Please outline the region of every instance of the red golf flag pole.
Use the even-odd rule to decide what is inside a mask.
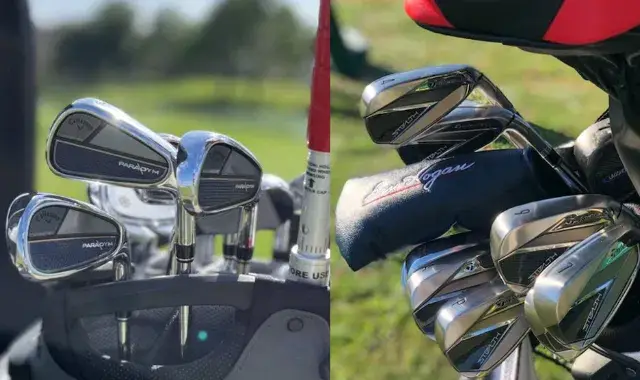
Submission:
[[[289,279],[296,281],[300,281],[322,286],[328,286],[329,280],[330,255],[329,244],[330,212],[330,73],[330,39],[329,24],[330,0],[320,0],[319,19],[315,47],[315,62],[312,75],[310,111],[308,118],[307,143],[309,151],[307,169],[305,175],[303,200],[297,245],[291,251]]]

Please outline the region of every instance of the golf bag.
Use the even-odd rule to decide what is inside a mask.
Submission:
[[[58,289],[48,296],[43,319],[24,332],[0,359],[0,378],[64,380],[97,379],[243,379],[252,378],[329,380],[329,289],[262,276],[240,276],[228,274],[218,274],[209,276],[167,277]],[[125,310],[130,311],[129,323],[132,360],[122,362],[117,359],[117,321],[113,314]],[[180,354],[177,312],[179,305],[190,305],[192,310],[188,347],[184,354]]]

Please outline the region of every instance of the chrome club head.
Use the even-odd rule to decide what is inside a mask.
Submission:
[[[619,221],[594,234],[577,244],[546,268],[536,279],[533,288],[532,302],[526,308],[535,308],[529,314],[537,314],[541,326],[556,338],[562,345],[579,352],[595,341],[614,315],[630,288],[635,278],[640,262],[638,248],[639,234],[634,222],[627,220]]]
[[[62,177],[87,181],[95,181],[128,187],[149,188],[163,188],[175,192],[176,182],[174,173],[175,161],[177,151],[168,142],[121,110],[105,102],[91,98],[83,98],[75,101],[64,109],[57,117],[52,124],[47,142],[46,161],[53,173]]]
[[[239,143],[227,136],[211,132],[201,131],[191,131],[182,136],[179,147],[177,174],[180,195],[186,209],[193,214],[217,213],[245,205],[256,201],[260,188],[262,173],[262,169],[258,161],[249,150]]]
[[[394,145],[404,145],[416,136],[439,121],[470,95],[474,89],[479,89],[478,94],[486,99],[507,109],[514,110],[513,106],[497,87],[492,83],[479,71],[469,65],[446,65],[424,68],[385,76],[369,84],[363,91],[360,110],[371,139],[377,144]]]
[[[580,353],[566,347],[561,343],[543,327],[533,305],[533,299],[535,291],[534,289],[530,289],[526,295],[524,303],[525,317],[529,323],[531,331],[539,342],[553,352],[567,360],[572,360]]]
[[[123,227],[112,217],[91,205],[68,198],[49,194],[40,193],[32,196],[18,220],[13,217],[7,230],[17,229],[15,235],[15,250],[9,252],[14,264],[22,276],[29,280],[40,282],[63,279],[84,271],[96,268],[112,260],[122,251],[126,241]]]
[[[532,287],[536,278],[542,271],[567,250],[579,242],[616,221],[622,213],[622,205],[611,198],[606,196],[590,194],[561,197],[537,201],[511,208],[503,212],[494,220],[490,234],[491,254],[497,270],[506,285],[517,294],[523,294]]]
[[[175,205],[176,201],[170,192],[165,191],[160,189],[136,189],[139,198],[146,203],[155,204]],[[180,140],[180,138],[174,135],[166,133],[159,133],[158,135],[168,142],[177,150]]]
[[[515,350],[530,330],[529,325],[524,316],[523,300],[518,297],[500,281],[496,280],[481,286],[462,297],[443,306],[438,313],[435,325],[435,334],[438,344],[453,367],[462,375],[468,377],[476,377],[487,373],[497,366]]]
[[[414,319],[421,331],[430,338],[434,339],[433,325],[439,308],[448,302],[465,294],[470,290],[482,284],[486,284],[497,276],[491,261],[488,242],[477,234],[466,233],[436,240],[423,244],[415,248],[407,255],[402,270],[402,284],[409,298]]]

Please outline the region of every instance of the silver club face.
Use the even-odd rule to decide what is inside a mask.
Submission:
[[[523,300],[517,296],[507,287],[499,281],[494,281],[480,287],[461,298],[444,305],[438,313],[435,325],[436,340],[453,367],[462,375],[468,377],[475,377],[483,375],[492,370],[513,352],[530,331],[529,325],[524,316]]]
[[[98,267],[114,259],[121,253],[126,241],[123,227],[111,216],[91,205],[68,198],[49,194],[40,193],[32,196],[18,220],[12,218],[8,230],[15,230],[15,250],[10,251],[10,257],[22,276],[28,280],[39,281],[55,280],[68,277],[80,272]]]
[[[176,184],[174,173],[176,149],[156,133],[145,127],[123,111],[114,106],[100,100],[91,98],[83,98],[75,101],[64,109],[53,122],[48,136],[46,157],[48,165],[53,173],[62,177],[90,181],[94,181],[130,187],[166,188],[175,191]]]
[[[464,296],[469,290],[493,280],[497,275],[491,262],[488,242],[484,240],[464,242],[443,248],[441,242],[429,242],[414,248],[408,255],[403,267],[402,278],[403,286],[408,295],[415,322],[424,334],[434,340],[434,323],[439,308],[453,299]],[[446,238],[442,240],[452,240],[452,238]]]
[[[544,270],[536,280],[533,289],[533,302],[526,306],[536,310],[528,312],[537,314],[541,326],[554,336],[562,345],[577,351],[582,351],[598,337],[614,315],[633,283],[639,266],[638,231],[633,223],[619,222],[595,233],[573,247]]]
[[[238,142],[227,136],[211,132],[201,131],[191,131],[182,136],[179,147],[177,173],[178,183],[181,199],[186,210],[192,214],[201,214],[222,212],[257,201],[261,184],[262,168],[257,160],[250,151]]]
[[[398,146],[407,143],[420,133],[438,122],[467,98],[477,88],[479,97],[489,103],[500,105],[504,108],[514,110],[513,106],[497,87],[475,68],[467,65],[445,65],[398,73],[383,77],[369,84],[362,93],[360,111],[372,141],[378,144]]]
[[[505,211],[496,217],[492,226],[490,236],[492,258],[502,279],[516,294],[523,294],[532,287],[537,276],[567,250],[596,232],[615,222],[620,216],[625,217],[626,213],[622,215],[622,205],[609,197],[600,195],[576,195],[542,200],[518,206]]]

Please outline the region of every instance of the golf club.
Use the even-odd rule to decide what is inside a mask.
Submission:
[[[545,329],[556,338],[559,343],[576,351],[582,351],[595,341],[614,315],[635,279],[639,264],[638,241],[639,236],[635,221],[630,217],[625,219],[621,218],[615,223],[592,235],[574,246],[550,265],[539,275],[534,284],[531,300],[526,306],[529,310],[527,314],[536,314],[540,323],[538,330]]]
[[[445,65],[392,74],[379,79],[368,85],[363,92],[360,109],[369,135],[376,144],[388,145],[396,147],[408,144],[421,136],[429,135],[442,119],[469,97],[475,102],[494,110],[498,113],[503,112],[506,117],[504,133],[506,138],[519,147],[529,146],[533,148],[552,166],[575,193],[586,193],[586,188],[579,177],[567,165],[549,143],[545,140],[520,116],[506,96],[480,71],[468,65]]]
[[[160,136],[137,121],[120,109],[98,99],[84,98],[75,101],[66,107],[54,120],[48,136],[46,158],[49,168],[58,176],[92,182],[96,181],[125,187],[158,189],[168,191],[179,201],[175,171],[177,154],[177,149]],[[182,202],[178,202],[175,231],[172,237],[173,249],[181,258],[194,258],[195,226],[194,217],[183,207]],[[185,347],[181,344],[182,354]]]
[[[506,285],[517,294],[525,294],[532,286],[537,276],[568,249],[598,231],[613,223],[621,216],[626,217],[622,205],[608,196],[587,194],[589,195],[573,195],[536,201],[510,208],[497,216],[492,225],[490,234],[491,254],[497,270]]]
[[[225,135],[204,131],[190,131],[181,137],[178,150],[176,174],[180,200],[191,220],[197,215],[218,213],[255,203],[259,194],[262,175],[262,167],[250,151],[238,142]],[[180,249],[179,244],[175,256],[179,275],[190,273],[194,255],[193,250]],[[189,314],[189,306],[181,306],[180,311],[180,338],[181,348],[185,349],[188,336]]]
[[[113,262],[114,282],[130,279],[130,263],[128,255],[124,228],[117,220],[94,206],[68,198],[44,193],[20,195],[13,204],[28,202],[23,208],[19,218],[15,218],[21,211],[16,212],[8,219],[7,235],[15,240],[9,253],[11,260],[22,277],[31,281],[47,284],[70,278],[82,272],[97,268],[109,262]],[[128,313],[119,313],[115,316],[118,323],[118,345],[121,360],[127,360],[130,352],[128,334]]]
[[[516,349],[527,335],[530,330],[529,324],[524,317],[523,300],[518,297],[498,279],[496,279],[443,306],[438,313],[435,324],[435,331],[436,341],[451,364],[461,375],[468,377],[477,377],[485,374],[494,369]]]

